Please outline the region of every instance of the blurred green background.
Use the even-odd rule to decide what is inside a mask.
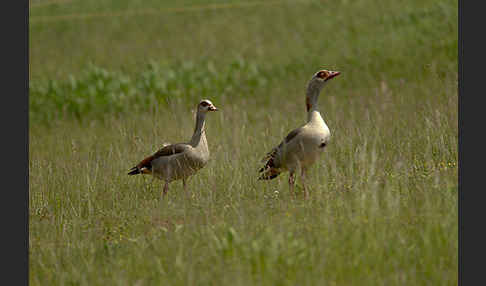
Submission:
[[[390,84],[406,83],[410,86],[426,87],[430,81],[453,81],[457,79],[457,1],[265,1],[177,1],[120,1],[46,1],[32,2],[30,12],[29,55],[31,119],[59,116],[52,112],[81,117],[124,111],[128,108],[143,108],[162,101],[206,97],[231,97],[236,101],[239,97],[272,92],[270,85],[278,85],[290,90],[303,90],[305,82],[318,68],[341,69],[345,77],[340,84],[345,96],[353,90],[369,88],[378,85],[383,80]]]

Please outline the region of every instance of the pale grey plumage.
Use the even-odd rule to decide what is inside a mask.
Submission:
[[[278,146],[272,149],[264,158],[265,165],[260,170],[261,175],[259,179],[267,180],[275,178],[282,172],[289,171],[289,184],[292,190],[294,182],[294,174],[297,170],[301,171],[304,180],[305,170],[314,163],[330,140],[331,134],[329,129],[318,110],[317,101],[320,93],[323,87],[328,80],[340,74],[340,72],[322,70],[315,73],[308,84],[306,92],[306,104],[308,115],[307,123],[300,127],[291,131]],[[306,190],[304,185],[304,192]]]
[[[205,132],[205,117],[208,111],[214,111],[219,110],[208,100],[202,100],[198,105],[195,129],[191,139],[188,143],[181,143],[166,145],[154,154],[146,158],[130,170],[129,175],[142,174],[150,174],[159,179],[165,181],[164,190],[164,194],[167,192],[169,183],[175,180],[182,179],[185,189],[185,180],[207,164],[210,155]]]

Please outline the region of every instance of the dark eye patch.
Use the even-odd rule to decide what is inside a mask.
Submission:
[[[201,106],[206,107],[210,104],[205,101],[203,101],[202,103],[201,101]]]
[[[318,74],[318,77],[323,78],[325,78],[327,76],[326,72],[322,71],[321,70]]]

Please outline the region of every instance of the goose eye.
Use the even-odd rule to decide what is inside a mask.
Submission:
[[[318,77],[319,77],[323,79],[327,77],[327,76],[326,72],[322,71],[318,73]]]
[[[201,102],[201,106],[206,107],[209,105],[207,102]]]

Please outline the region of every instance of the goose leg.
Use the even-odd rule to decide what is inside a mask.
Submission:
[[[301,173],[302,183],[304,194],[304,198],[307,199],[308,199],[309,195],[306,187],[306,179],[305,174],[306,176],[306,170],[305,168],[301,168]]]
[[[289,181],[288,179],[289,185],[289,189],[292,196],[293,197],[295,197],[294,189],[295,179],[295,174],[292,170],[289,174]]]
[[[168,181],[165,181],[164,187],[163,190],[163,196],[165,196],[167,194],[168,190],[168,185],[169,185]]]
[[[184,178],[182,179],[183,189],[184,193],[187,200],[189,198],[189,194],[187,190],[187,182],[186,178]]]

